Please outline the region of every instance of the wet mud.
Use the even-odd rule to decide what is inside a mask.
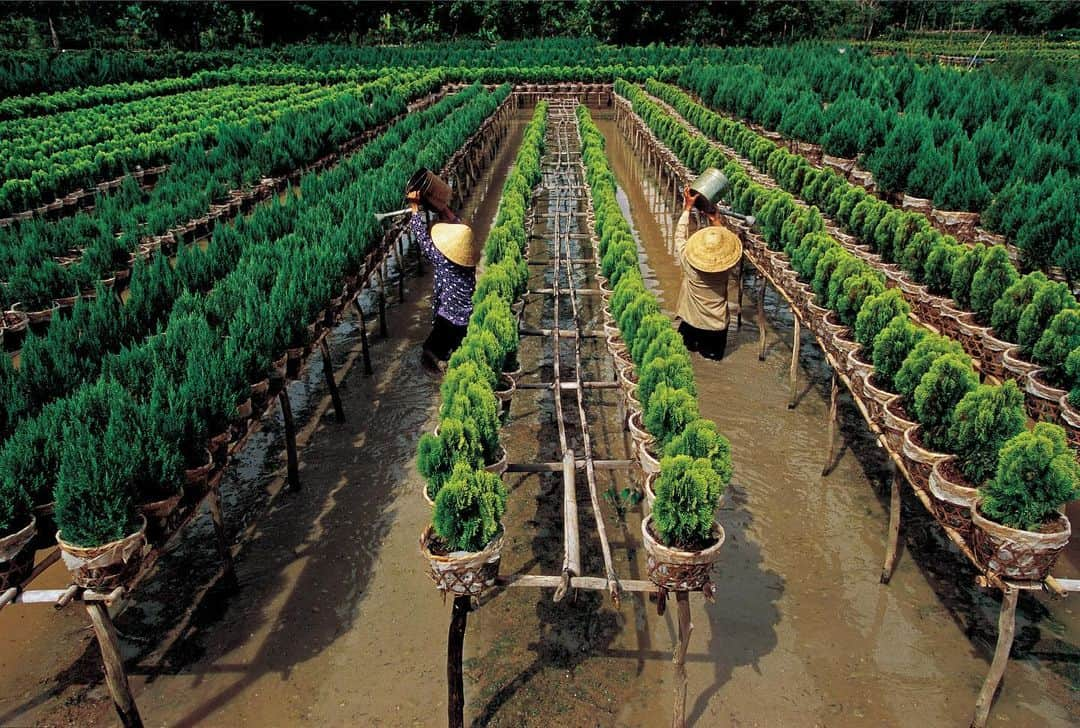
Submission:
[[[445,642],[450,613],[424,573],[416,542],[430,515],[414,465],[419,433],[434,426],[438,386],[419,366],[419,350],[430,324],[430,266],[425,277],[407,277],[405,301],[389,307],[389,340],[372,335],[373,377],[352,365],[340,381],[347,423],[334,423],[317,356],[307,378],[289,389],[301,429],[301,491],[283,492],[281,424],[276,419],[250,444],[223,484],[229,534],[244,540],[237,561],[240,589],[216,583],[217,559],[208,518],[194,524],[118,622],[137,700],[147,725],[275,726],[300,724],[366,726],[445,725]],[[701,407],[732,440],[736,476],[719,517],[728,534],[717,573],[716,604],[692,594],[693,633],[688,659],[688,719],[700,726],[888,726],[967,725],[996,639],[997,596],[974,588],[973,573],[913,498],[904,498],[905,550],[890,586],[878,584],[888,520],[885,465],[851,405],[842,400],[842,443],[834,470],[823,477],[829,372],[811,339],[803,340],[798,406],[787,410],[792,320],[772,293],[766,297],[766,361],[757,361],[753,278],[747,276],[742,328],[729,334],[728,355],[719,363],[694,357]],[[675,624],[644,597],[628,594],[617,610],[605,593],[583,591],[556,604],[549,589],[496,589],[470,617],[465,648],[466,723],[475,726],[656,726],[670,722]],[[81,610],[21,606],[0,612],[0,725],[114,725],[98,655]],[[1024,595],[1019,604],[1017,642],[990,725],[1065,726],[1080,720],[1076,613],[1070,604]],[[562,565],[562,478],[511,472],[502,573],[558,574]],[[675,213],[609,121],[599,121],[649,282],[670,309],[680,282],[668,250]],[[513,462],[548,461],[560,456],[552,392],[518,390],[503,439]],[[638,507],[619,497],[635,480],[625,472],[597,473],[616,572],[621,578],[645,579]],[[617,390],[591,390],[584,402],[597,458],[627,458]],[[462,216],[485,233],[529,113],[525,112]],[[604,574],[584,474],[579,472],[577,491],[584,572]],[[551,338],[522,337],[523,381],[552,381]],[[612,379],[602,340],[582,341],[583,379]],[[359,330],[351,319],[337,330],[331,347],[338,365],[356,361]],[[523,317],[532,327],[553,325],[553,296],[531,296]],[[549,260],[551,231],[541,217],[529,245],[533,262]],[[564,397],[570,447],[581,448],[573,396]],[[580,297],[583,325],[599,326],[599,299]],[[534,265],[530,287],[551,287],[551,266]],[[563,375],[573,377],[573,342],[559,349]],[[577,265],[575,286],[595,287],[589,271]],[[65,583],[59,567],[41,585]],[[536,209],[550,209],[551,195],[540,194]],[[587,241],[574,242],[582,258],[590,254]]]

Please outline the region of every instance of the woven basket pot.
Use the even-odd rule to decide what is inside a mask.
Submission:
[[[1004,377],[1012,380],[1016,382],[1023,388],[1028,377],[1032,373],[1038,370],[1039,366],[1023,358],[1018,346],[1013,346],[1002,353],[1001,361]]]
[[[1065,429],[1070,447],[1080,450],[1080,412],[1071,406],[1068,395],[1064,395],[1061,399],[1059,403],[1061,410],[1060,419]]]
[[[882,412],[882,429],[889,447],[894,453],[901,454],[903,450],[904,433],[909,429],[919,424],[900,413],[899,395],[885,405]]]
[[[179,506],[183,499],[184,493],[182,485],[176,494],[167,498],[139,505],[139,510],[146,519],[146,533],[148,541],[152,544],[161,544],[174,529]]]
[[[901,198],[901,207],[904,209],[928,214],[933,210],[932,199],[915,197],[904,193]]]
[[[638,379],[632,365],[628,366],[625,365],[618,368],[618,376],[620,385],[625,393],[631,393],[637,389]]]
[[[897,399],[899,395],[876,386],[874,377],[872,373],[865,378],[863,385],[863,401],[872,420],[884,431],[884,410],[888,404]]]
[[[971,509],[978,497],[978,489],[960,477],[959,473],[951,474],[955,467],[956,456],[949,456],[932,466],[928,483],[934,515],[940,523],[958,532],[966,543],[971,543],[972,529]]]
[[[901,454],[910,478],[914,486],[924,491],[928,488],[931,469],[937,463],[947,458],[948,454],[931,451],[925,448],[921,443],[922,425],[918,425],[905,431],[903,435]]]
[[[655,501],[655,492],[654,487],[659,475],[658,473],[649,473],[644,475],[643,482],[644,500],[645,506],[644,515],[651,514],[654,501]]]
[[[487,588],[494,585],[498,572],[504,540],[501,533],[497,536],[480,552],[454,552],[446,554],[436,553],[431,550],[434,544],[434,534],[433,527],[429,525],[422,533],[419,541],[421,553],[428,562],[428,572],[437,589],[445,594],[449,593],[458,596],[478,596]]]
[[[1061,420],[1061,400],[1068,395],[1067,391],[1049,385],[1043,378],[1041,369],[1037,369],[1029,374],[1024,384],[1024,391],[1028,412],[1038,421],[1057,423]]]
[[[652,449],[655,445],[655,441],[640,444],[637,448],[640,464],[644,473],[647,474],[660,472],[660,462],[659,458],[655,456]]]
[[[629,416],[627,425],[633,440],[636,446],[646,445],[650,445],[655,442],[655,438],[645,429],[642,418],[641,410]]]
[[[981,515],[978,500],[971,508],[971,515],[974,528],[972,536],[974,551],[981,567],[989,572],[1005,578],[1029,581],[1041,581],[1049,575],[1060,553],[1067,546],[1071,533],[1070,521],[1063,515],[1059,515],[1047,528],[1045,532],[1034,532],[1010,528],[994,522]]]
[[[647,566],[649,579],[658,586],[669,591],[691,591],[701,589],[710,581],[710,574],[720,555],[720,551],[725,539],[725,532],[718,522],[714,522],[713,533],[716,543],[700,551],[686,551],[666,546],[653,537],[650,529],[652,518],[651,514],[642,521],[642,537],[647,556]]]
[[[498,376],[496,387],[494,391],[496,399],[503,403],[508,403],[512,398],[517,388],[515,379],[507,373],[501,371]]]
[[[825,319],[831,311],[819,305],[816,301],[816,296],[812,296],[805,306],[809,317],[809,327],[814,334],[819,338],[824,340],[828,335],[827,329],[825,327]]]
[[[37,522],[35,517],[31,517],[30,523],[18,531],[0,538],[0,594],[14,587],[20,587],[33,570],[35,555],[33,544],[37,530]]]
[[[802,281],[796,280],[790,290],[795,306],[804,319],[810,320],[812,316],[809,306],[813,299],[814,294],[810,285]]]
[[[834,357],[839,368],[847,372],[848,354],[852,352],[860,345],[855,340],[851,327],[842,324],[835,312],[830,312],[825,321],[825,327],[829,337],[823,338],[823,345]]]
[[[62,532],[57,532],[56,539],[60,549],[62,558],[72,576],[73,584],[88,589],[102,591],[110,591],[125,584],[138,572],[148,547],[146,536],[146,518],[140,515],[141,525],[137,531],[120,540],[94,547],[82,547],[67,543],[62,538]]]
[[[982,364],[981,368],[984,374],[1002,380],[1006,377],[1003,364],[1004,353],[1015,346],[1014,343],[998,339],[991,328],[984,328],[981,332],[982,342],[981,351],[978,359]]]
[[[863,350],[862,345],[858,345],[847,353],[846,366],[851,386],[852,394],[864,401],[866,400],[865,387],[867,378],[872,375],[874,371],[873,364],[865,361],[861,357]]]
[[[606,305],[613,293],[613,289],[610,285],[609,281],[601,276],[597,276],[598,286],[600,292],[600,296]]]

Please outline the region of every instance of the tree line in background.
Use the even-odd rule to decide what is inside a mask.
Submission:
[[[298,3],[177,1],[173,2],[90,2],[83,0],[37,1],[0,3],[0,47],[11,49],[88,48],[173,48],[189,50],[249,47],[311,40],[356,43],[393,43],[476,38],[490,40],[568,36],[589,37],[615,44],[760,44],[814,37],[870,38],[914,32],[979,29],[1001,33],[1037,34],[1080,27],[1080,4],[1067,0],[845,0],[730,0],[726,2],[639,2],[631,0],[575,0],[571,2],[537,2],[533,0],[453,0],[441,2],[365,2],[361,0]]]

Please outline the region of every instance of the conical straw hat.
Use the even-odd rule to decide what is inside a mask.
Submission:
[[[452,262],[465,267],[475,267],[481,259],[482,251],[479,246],[474,244],[473,232],[468,225],[461,223],[435,223],[431,229],[431,237],[436,248]]]
[[[735,266],[742,256],[742,244],[736,233],[723,226],[711,225],[696,232],[688,239],[684,253],[684,258],[695,269],[704,273],[715,273],[727,270]]]

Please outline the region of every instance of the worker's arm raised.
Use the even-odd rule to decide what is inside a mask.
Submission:
[[[697,201],[698,195],[692,192],[689,187],[685,187],[683,192],[684,196],[684,210],[677,222],[675,232],[674,245],[676,262],[681,266],[683,253],[688,237],[688,233],[690,213]]]

